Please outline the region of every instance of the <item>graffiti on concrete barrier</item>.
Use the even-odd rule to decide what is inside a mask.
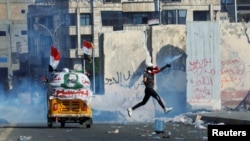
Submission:
[[[193,103],[208,102],[211,100],[212,92],[212,86],[215,85],[214,82],[214,78],[213,76],[217,73],[215,69],[213,68],[212,59],[210,58],[204,58],[202,59],[192,60],[188,62],[188,67],[187,71],[188,71],[191,77],[187,78],[190,79],[187,81],[189,81],[192,93],[192,95],[189,101],[189,102]]]
[[[131,88],[131,87],[136,88],[138,88],[141,84],[142,86],[142,81],[136,82],[141,77],[142,73],[143,72],[136,72],[132,73],[131,71],[126,71],[128,72],[116,72],[114,76],[110,78],[105,78],[105,85],[112,85],[117,84],[122,87]]]
[[[212,64],[213,64],[212,60],[207,58],[203,58],[205,59],[189,61],[188,68],[187,70],[192,77],[189,77],[188,80],[192,89],[192,97],[190,101],[188,102],[195,103],[199,103],[204,102],[205,98],[207,103],[211,100],[212,92],[213,85],[218,85],[214,82],[215,77],[214,77],[218,72],[214,69]],[[221,62],[220,77],[221,75],[220,82],[220,88],[223,89],[231,87],[239,86],[243,86],[246,78],[245,77],[247,72],[246,71],[246,67],[244,63],[238,58],[234,58],[230,59],[222,60]]]
[[[132,87],[136,89],[142,85],[145,85],[142,82],[142,76],[143,72],[139,71],[136,71],[132,73],[131,71],[126,71],[128,72],[116,72],[113,77],[107,78],[105,78],[105,85],[112,85],[117,84],[122,87],[128,88],[132,88]],[[177,64],[176,65],[172,65],[171,68],[164,70],[164,73],[168,73],[171,70],[179,70],[184,71],[186,70],[185,65],[181,64],[182,65]]]

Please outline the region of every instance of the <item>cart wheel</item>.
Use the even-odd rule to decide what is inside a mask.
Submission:
[[[47,125],[50,129],[52,126],[52,121],[48,116],[47,118]]]
[[[91,118],[87,120],[86,123],[86,128],[90,128],[93,123],[93,122],[92,118]]]
[[[83,125],[83,121],[78,122],[81,124],[79,125]]]
[[[86,128],[91,128],[91,124],[86,124]]]
[[[64,128],[65,126],[65,122],[63,121],[61,121],[61,128]]]
[[[48,127],[51,128],[52,128],[52,123],[50,122],[48,122]]]

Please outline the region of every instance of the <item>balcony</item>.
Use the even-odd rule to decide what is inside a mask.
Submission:
[[[80,29],[80,34],[83,35],[91,35],[92,34],[91,29],[91,25],[87,26],[81,26]],[[69,35],[77,35],[77,26],[69,26]]]
[[[162,0],[162,3],[169,5],[173,5],[188,6],[192,6],[190,5],[195,6],[210,5],[220,5],[221,1],[222,0]]]
[[[125,12],[146,12],[155,11],[159,10],[157,8],[157,1],[153,2],[149,2],[151,1],[147,2],[123,2],[122,5],[122,11]]]

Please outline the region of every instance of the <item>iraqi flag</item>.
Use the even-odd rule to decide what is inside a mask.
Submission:
[[[94,47],[92,43],[88,41],[84,40],[83,43],[83,49],[84,55],[84,59],[88,60],[90,62],[91,61],[90,54],[92,48]]]
[[[54,72],[52,71],[56,70],[57,67],[59,63],[60,59],[60,53],[58,49],[56,47],[52,46],[51,45],[50,58],[49,72]]]

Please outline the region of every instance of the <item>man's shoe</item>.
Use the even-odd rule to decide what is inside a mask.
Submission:
[[[129,117],[133,116],[132,115],[132,109],[130,108],[127,109]]]
[[[173,108],[171,107],[167,108],[167,106],[164,110],[165,114],[170,113],[168,112],[172,111]]]

